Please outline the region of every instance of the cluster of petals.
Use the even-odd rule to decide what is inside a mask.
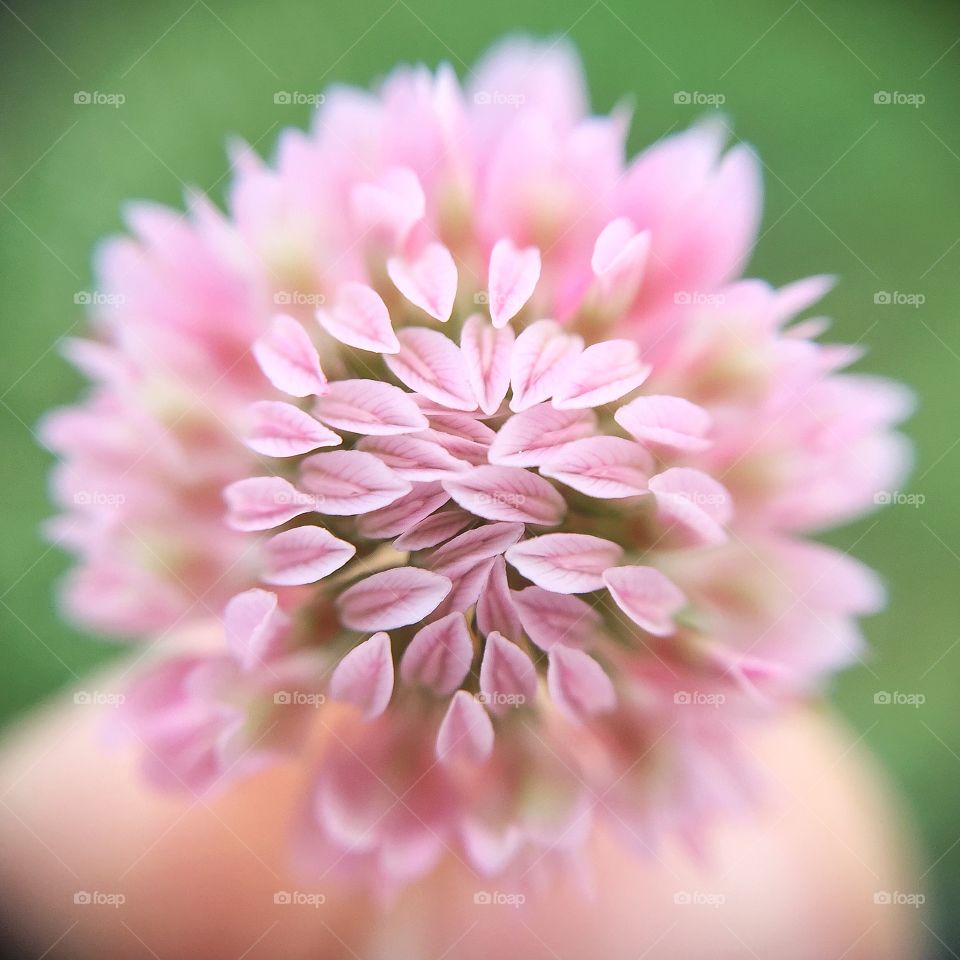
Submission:
[[[895,384],[847,371],[858,351],[817,341],[826,322],[799,318],[830,288],[826,277],[778,288],[741,278],[761,211],[758,163],[746,145],[725,150],[723,128],[704,122],[625,161],[626,111],[589,115],[576,56],[563,44],[513,40],[491,51],[463,89],[451,70],[397,69],[376,95],[345,88],[330,91],[310,133],[285,131],[272,167],[238,144],[227,215],[199,194],[189,196],[189,216],[142,204],[129,210],[132,236],[109,241],[100,254],[96,338],[69,343],[69,356],[94,383],[89,398],[46,419],[44,438],[59,455],[53,490],[63,508],[50,533],[79,558],[63,589],[69,613],[95,631],[152,642],[150,665],[134,683],[121,716],[143,749],[150,778],[165,786],[207,791],[307,745],[318,722],[328,734],[296,834],[296,856],[319,876],[334,868],[388,890],[417,879],[450,851],[482,874],[542,875],[557,860],[578,864],[585,839],[598,820],[648,852],[670,830],[695,845],[713,817],[746,801],[753,779],[740,757],[741,729],[813,690],[862,653],[856,620],[884,602],[876,577],[852,559],[807,537],[866,511],[901,478],[909,456],[893,426],[909,412],[909,396]],[[206,626],[212,640],[183,651],[183,630]]]

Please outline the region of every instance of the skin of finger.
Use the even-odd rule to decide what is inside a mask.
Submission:
[[[782,960],[904,960],[921,956],[920,911],[907,905],[876,903],[883,891],[917,891],[916,871],[902,816],[877,768],[833,717],[809,709],[799,710],[755,734],[746,746],[766,772],[766,802],[749,818],[716,828],[703,863],[667,846],[653,857],[638,858],[614,836],[598,830],[588,855],[596,886],[591,895],[567,878],[518,905],[491,881],[482,881],[451,856],[436,874],[411,888],[388,907],[339,887],[332,877],[320,887],[307,887],[290,874],[289,825],[307,786],[307,764],[283,762],[216,796],[198,799],[159,794],[142,783],[133,749],[104,743],[102,708],[78,708],[67,698],[29,717],[7,736],[0,752],[0,883],[6,894],[0,909],[7,930],[34,956],[85,958],[312,958],[471,960],[506,954],[544,960],[760,957]],[[323,893],[323,903],[275,903],[277,892]],[[478,893],[504,893],[508,902],[476,903]]]

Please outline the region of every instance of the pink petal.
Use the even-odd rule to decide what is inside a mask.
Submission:
[[[616,706],[616,695],[611,680],[596,661],[584,651],[557,644],[550,649],[547,676],[548,690],[557,708],[573,722],[580,723],[597,714],[609,712]]]
[[[470,864],[480,875],[490,877],[501,875],[514,857],[524,842],[523,832],[516,824],[510,824],[500,833],[475,820],[466,820],[462,826],[462,838],[464,849]]]
[[[476,611],[477,624],[482,635],[486,636],[490,633],[496,631],[508,639],[515,641],[520,640],[521,623],[508,586],[504,556],[497,556],[495,560],[488,578],[479,598]]]
[[[309,336],[300,324],[290,316],[278,315],[273,320],[267,333],[253,343],[253,354],[264,374],[276,388],[293,396],[323,395],[327,382],[321,368],[318,354]]]
[[[616,499],[644,494],[653,464],[652,458],[640,445],[622,438],[609,436],[597,436],[574,441],[564,446],[546,458],[540,465],[540,474],[559,481],[589,496],[602,499]]]
[[[531,586],[512,594],[513,604],[519,616],[523,629],[533,643],[546,652],[557,644],[581,648],[592,645],[603,619],[594,607],[575,596],[557,594],[537,586]]]
[[[631,619],[649,633],[658,636],[667,636],[675,632],[674,615],[686,605],[686,597],[675,584],[656,568],[641,566],[611,567],[604,573],[604,581],[614,601]]]
[[[355,282],[348,282],[338,287],[336,300],[331,310],[317,310],[317,320],[330,335],[345,345],[378,353],[395,353],[399,351],[399,343],[393,330],[388,310],[382,299],[371,287]]]
[[[582,338],[564,333],[558,324],[551,320],[540,320],[530,325],[517,337],[510,359],[510,376],[513,395],[509,405],[512,411],[519,412],[550,398],[558,384],[567,373],[573,361],[583,349]]]
[[[502,328],[521,310],[535,290],[541,271],[541,259],[539,250],[535,247],[519,249],[505,237],[496,243],[491,253],[488,280],[489,309],[495,327]]]
[[[317,510],[316,497],[300,491],[281,477],[255,477],[234,482],[225,488],[224,495],[228,508],[228,523],[234,530],[253,531],[270,529],[280,525],[297,516]]]
[[[232,655],[244,670],[260,668],[278,653],[283,633],[288,623],[287,617],[279,610],[277,594],[260,589],[252,589],[236,595],[227,603],[223,617],[227,645]]]
[[[495,736],[493,726],[488,713],[475,698],[463,690],[458,690],[453,697],[439,729],[436,744],[436,756],[442,763],[449,764],[460,761],[472,765],[483,764],[492,753]]]
[[[431,416],[431,428],[416,435],[440,445],[454,457],[473,465],[482,465],[488,463],[488,452],[496,434],[486,425],[465,414],[456,414],[443,416]]]
[[[448,578],[430,571],[411,567],[399,567],[376,573],[353,585],[338,597],[337,606],[344,626],[357,630],[392,629],[418,622],[434,610],[453,586]]]
[[[402,497],[411,490],[411,485],[397,475],[372,455],[358,451],[331,451],[310,456],[301,463],[301,481],[308,492],[314,496],[315,504],[311,509],[327,515],[352,516],[376,510]]]
[[[374,719],[385,711],[392,695],[394,683],[394,671],[390,639],[386,633],[377,633],[348,652],[332,672],[330,683],[330,694],[335,700],[352,704],[361,710],[366,721]]]
[[[652,395],[639,397],[617,410],[614,415],[615,421],[637,440],[651,446],[690,452],[701,451],[711,444],[705,437],[712,425],[712,418],[706,410],[680,397]]]
[[[355,433],[380,436],[411,433],[425,429],[429,423],[410,395],[397,387],[380,381],[356,379],[337,381],[330,384],[328,393],[316,401],[313,410],[316,417],[333,427]]]
[[[456,537],[430,554],[428,564],[430,568],[453,579],[461,576],[479,562],[501,554],[510,546],[518,541],[525,529],[522,523],[497,522],[485,524]]]
[[[434,546],[453,536],[474,520],[472,516],[458,507],[431,515],[413,527],[394,541],[394,547],[401,551],[416,551]]]
[[[485,465],[442,481],[445,488],[459,505],[480,517],[492,520],[516,521],[551,526],[558,524],[564,515],[566,507],[563,497],[544,479],[521,468],[491,465]]]
[[[358,520],[358,530],[361,536],[373,539],[385,539],[395,537],[405,532],[448,502],[449,495],[438,482],[414,484],[411,491],[387,506],[364,514]]]
[[[596,414],[589,410],[559,410],[546,403],[541,403],[512,416],[503,424],[489,450],[489,461],[494,464],[524,467],[539,465],[556,453],[566,444],[594,434],[597,426]]]
[[[429,243],[413,262],[396,257],[388,260],[387,271],[390,278],[404,297],[436,319],[445,322],[451,315],[458,285],[457,267],[448,249],[440,243]]]
[[[732,517],[732,499],[728,491],[719,483],[707,474],[691,468],[671,468],[651,478],[648,483],[649,488],[656,498],[658,517],[662,522],[683,532],[690,541],[696,544],[709,545],[725,542],[728,537],[724,528]]]
[[[480,687],[485,703],[489,709],[498,715],[503,714],[510,707],[533,703],[536,695],[537,677],[533,663],[520,647],[504,638],[498,632],[492,632],[486,639],[485,648],[480,670]]]
[[[398,354],[385,357],[388,368],[406,386],[431,400],[453,410],[468,411],[476,409],[477,402],[469,386],[464,359],[459,348],[444,333],[419,327],[411,327],[400,330],[399,337],[401,348]]]
[[[353,210],[359,221],[362,230],[384,230],[395,244],[402,244],[414,226],[423,218],[426,207],[425,195],[417,175],[408,167],[394,167],[387,170],[376,182],[360,184],[354,188],[351,197]]]
[[[428,481],[440,479],[470,468],[470,463],[455,457],[439,444],[420,436],[390,436],[364,437],[356,448],[376,456],[400,476],[409,481]]]
[[[498,331],[477,313],[466,320],[462,329],[460,347],[466,368],[467,378],[480,407],[486,415],[493,415],[498,410],[510,385],[510,358],[515,340],[512,328],[506,327]]]
[[[462,613],[452,613],[425,626],[414,636],[402,657],[400,667],[401,676],[405,683],[425,685],[441,696],[449,695],[460,686],[470,668],[474,655],[472,640]]]
[[[337,538],[324,528],[310,525],[298,527],[278,534],[271,538],[264,547],[264,570],[261,578],[266,582],[277,585],[300,585],[319,581],[340,568],[354,556],[356,549],[353,545]]]
[[[591,262],[592,269],[600,284],[600,288],[606,296],[613,296],[626,301],[631,300],[639,287],[645,270],[650,248],[651,236],[649,231],[638,232],[630,218],[622,217],[610,222],[601,232],[596,241]]]
[[[301,455],[319,447],[336,446],[342,442],[339,436],[321,424],[306,412],[293,405],[279,401],[262,401],[251,405],[250,412],[253,422],[245,442],[249,448],[262,455],[274,457],[285,457]]]
[[[588,346],[573,362],[554,390],[553,405],[559,409],[581,409],[605,404],[618,399],[644,382],[649,375],[652,367],[639,363],[639,348],[633,340],[608,340]]]
[[[616,563],[623,554],[622,548],[613,542],[589,535],[559,533],[546,535],[526,540],[507,549],[506,560],[524,576],[535,584],[554,593],[583,593],[600,589],[604,586],[603,571]]]
[[[494,563],[495,558],[488,558],[479,562],[454,579],[451,591],[435,611],[436,615],[443,616],[453,612],[459,612],[464,614],[477,603],[480,594],[488,579]]]

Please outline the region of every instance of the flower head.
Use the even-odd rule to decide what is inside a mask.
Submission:
[[[62,456],[54,487],[66,510],[52,530],[81,559],[65,590],[70,611],[98,630],[152,638],[160,651],[183,626],[216,619],[212,643],[171,653],[136,680],[124,714],[161,782],[206,790],[304,744],[318,721],[329,735],[299,827],[298,856],[316,870],[339,866],[387,888],[416,879],[450,848],[481,873],[531,872],[559,858],[572,862],[598,819],[644,848],[669,828],[695,842],[712,815],[744,799],[750,779],[738,754],[738,729],[812,689],[860,652],[855,618],[881,606],[882,590],[864,567],[802,535],[866,511],[906,464],[903,442],[891,430],[910,402],[896,385],[843,371],[857,351],[819,343],[820,322],[792,322],[829,288],[821,277],[780,289],[736,277],[748,254],[760,210],[757,161],[744,145],[724,152],[722,129],[703,123],[624,163],[625,116],[587,116],[577,62],[568,48],[513,41],[491,53],[465,92],[450,70],[398,69],[375,97],[342,88],[329,95],[311,134],[285,132],[274,168],[238,146],[228,216],[194,195],[189,217],[145,206],[130,211],[134,237],[108,243],[99,264],[109,307],[97,314],[98,339],[71,344],[71,356],[96,383],[86,403],[50,417],[45,437]]]

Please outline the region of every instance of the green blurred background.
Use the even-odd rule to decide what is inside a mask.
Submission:
[[[767,197],[762,236],[749,271],[777,283],[819,272],[837,273],[842,281],[826,302],[837,338],[870,345],[862,368],[908,381],[922,402],[908,429],[918,450],[910,491],[926,498],[920,506],[898,505],[829,537],[878,568],[890,584],[891,607],[866,625],[875,658],[838,683],[838,704],[893,775],[914,811],[926,847],[921,870],[939,905],[931,940],[946,957],[960,952],[960,917],[949,905],[960,901],[960,740],[957,682],[960,671],[960,514],[954,506],[960,451],[956,397],[960,368],[960,189],[960,8],[954,4],[802,0],[729,0],[725,3],[609,0],[566,4],[516,0],[499,8],[431,0],[400,0],[347,4],[301,0],[154,0],[150,2],[0,2],[0,137],[0,257],[5,318],[0,387],[0,498],[3,538],[0,595],[3,676],[0,721],[7,720],[114,651],[87,639],[59,620],[52,589],[67,560],[41,540],[38,523],[50,512],[44,484],[49,461],[31,431],[45,409],[76,397],[81,384],[56,354],[57,340],[84,325],[74,294],[91,289],[90,254],[98,238],[119,228],[121,203],[132,196],[180,204],[185,181],[209,189],[221,200],[226,171],[224,140],[236,132],[268,153],[282,125],[307,123],[309,107],[274,105],[277,90],[315,91],[336,80],[366,85],[397,61],[451,61],[461,74],[494,39],[512,30],[569,35],[584,55],[595,109],[607,110],[625,93],[634,98],[633,150],[692,121],[704,108],[674,103],[678,91],[722,94],[738,135],[756,145],[764,162]],[[74,104],[77,90],[124,94],[122,107]],[[922,707],[874,705],[878,690],[924,695]],[[874,303],[879,292],[921,295],[921,305]],[[879,91],[923,96],[922,105],[874,102]]]

